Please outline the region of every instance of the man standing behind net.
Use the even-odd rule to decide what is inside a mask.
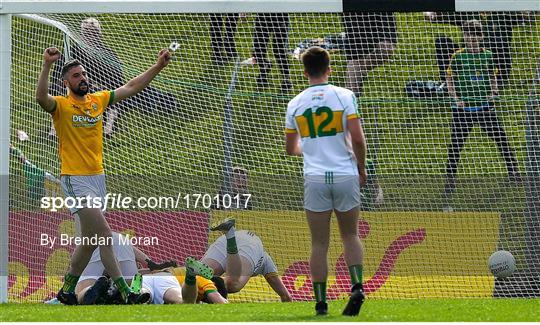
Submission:
[[[290,79],[290,64],[288,60],[288,36],[290,25],[289,15],[284,13],[282,14],[260,13],[256,15],[254,24],[253,45],[253,57],[256,63],[259,67],[259,75],[256,81],[258,89],[265,90],[269,87],[269,81],[271,69],[271,63],[267,56],[268,45],[272,36],[273,40],[273,53],[282,76],[281,91],[285,93],[292,89],[292,83]]]
[[[77,43],[72,46],[70,55],[71,59],[76,59],[84,65],[91,78],[90,87],[90,92],[111,89],[116,89],[124,84],[123,65],[116,52],[105,44],[100,23],[96,18],[88,18],[81,21],[80,32],[82,44]],[[108,108],[104,116],[104,134],[108,137],[112,136],[116,127],[118,118],[127,108],[127,104],[126,100]],[[54,96],[61,95],[65,95],[66,89],[62,82],[61,69],[66,60],[64,56],[62,55],[53,69],[51,75],[50,94]],[[49,134],[56,135],[56,131],[53,126]]]
[[[521,182],[517,161],[508,142],[507,136],[495,110],[494,101],[498,94],[497,77],[497,71],[492,52],[480,47],[483,39],[483,31],[482,24],[477,20],[469,20],[462,25],[463,35],[466,47],[456,52],[452,57],[448,67],[446,80],[449,94],[454,100],[452,108],[451,142],[448,149],[448,159],[446,171],[445,195],[446,199],[444,211],[452,211],[450,203],[452,195],[455,189],[456,176],[461,152],[468,137],[473,127],[478,124],[489,137],[494,140],[505,161],[510,180],[517,183]]]
[[[210,35],[212,51],[211,59],[214,64],[222,64],[230,60],[235,60],[238,55],[234,38],[238,22],[240,15],[237,13],[233,13],[229,14],[210,14]]]
[[[343,14],[343,22],[346,35],[346,43],[345,52],[347,60],[346,87],[354,92],[357,97],[363,95],[363,83],[369,72],[386,62],[390,59],[396,49],[397,39],[397,26],[395,17],[393,13],[368,13],[348,12]]]
[[[310,268],[316,302],[315,310],[317,315],[327,315],[326,284],[328,272],[327,258],[329,246],[331,213],[335,210],[344,250],[344,256],[350,272],[352,283],[352,294],[343,314],[350,316],[358,315],[361,306],[365,298],[362,287],[363,257],[363,247],[358,235],[358,223],[360,199],[360,187],[365,185],[367,177],[365,164],[367,147],[359,117],[356,98],[352,91],[328,84],[328,79],[331,72],[329,53],[320,47],[311,47],[301,57],[304,67],[304,74],[309,80],[309,87],[289,102],[286,115],[286,150],[288,155],[304,156],[304,205],[311,234],[312,245]]]
[[[161,50],[158,55],[157,62],[143,73],[117,89],[89,93],[90,85],[86,71],[79,61],[75,60],[66,63],[62,69],[62,80],[68,91],[67,96],[51,96],[48,92],[48,79],[52,64],[60,58],[60,53],[57,48],[46,48],[43,55],[43,66],[37,83],[36,98],[38,103],[53,119],[59,141],[59,153],[61,165],[61,181],[65,196],[80,200],[79,205],[70,210],[72,214],[78,213],[80,220],[82,238],[98,238],[100,255],[105,268],[121,292],[123,300],[127,303],[139,303],[140,295],[133,293],[122,276],[112,248],[111,230],[99,206],[93,206],[89,203],[100,200],[103,205],[106,192],[105,179],[102,156],[103,152],[103,125],[102,118],[105,108],[142,91],[170,61],[172,55],[166,50]],[[91,244],[77,245],[71,259],[70,268],[64,279],[64,284],[57,296],[58,300],[65,304],[76,304],[75,288],[81,274],[88,263],[96,246]]]

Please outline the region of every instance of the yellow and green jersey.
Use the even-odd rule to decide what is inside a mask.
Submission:
[[[102,91],[86,95],[83,101],[78,101],[74,98],[70,96],[55,96],[56,105],[55,109],[51,114],[59,141],[59,153],[61,165],[61,175],[95,175],[103,173],[103,123],[102,119],[105,108],[112,103],[114,96],[114,91]]]
[[[477,53],[472,53],[466,48],[454,52],[450,64],[447,70],[447,75],[453,78],[457,97],[464,102],[467,109],[479,110],[490,107],[488,97],[492,94],[491,85],[491,78],[495,77],[497,73],[497,69],[494,63],[492,51],[482,49]]]
[[[207,279],[203,277],[196,275],[196,282],[198,293],[196,302],[201,302],[207,294],[214,292],[218,292],[217,288],[213,282],[213,281]],[[171,273],[176,277],[178,281],[181,286],[185,283],[186,271],[184,267],[177,267],[172,269],[171,268]]]

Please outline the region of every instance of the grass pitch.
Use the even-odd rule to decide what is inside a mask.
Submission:
[[[242,322],[255,321],[262,322],[330,321],[334,322],[361,321],[440,321],[497,322],[501,321],[524,322],[540,322],[540,299],[426,299],[422,300],[368,300],[364,305],[358,317],[341,317],[341,312],[347,301],[334,301],[329,304],[329,315],[324,317],[314,317],[314,302],[278,303],[250,303],[219,305],[160,305],[138,306],[65,306],[34,304],[10,304],[0,305],[0,321],[104,321],[141,322],[172,321]]]

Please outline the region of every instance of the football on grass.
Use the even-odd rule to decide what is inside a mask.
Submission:
[[[488,265],[490,270],[495,277],[500,278],[504,278],[512,275],[516,269],[516,264],[514,256],[509,252],[504,250],[500,250],[493,253],[490,257],[488,261]]]

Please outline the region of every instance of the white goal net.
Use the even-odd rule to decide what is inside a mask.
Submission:
[[[173,61],[142,93],[108,109],[104,117],[104,161],[109,192],[134,197],[174,197],[176,206],[108,208],[107,216],[113,230],[141,237],[159,237],[159,245],[139,245],[154,260],[176,259],[181,265],[187,256],[201,257],[217,235],[207,230],[211,223],[226,216],[236,216],[237,228],[256,232],[278,267],[280,275],[295,300],[313,299],[309,270],[310,238],[303,210],[302,159],[287,157],[284,147],[284,119],[287,102],[308,86],[298,56],[312,44],[329,49],[332,60],[331,84],[352,89],[356,93],[368,144],[369,182],[363,193],[359,232],[365,245],[364,288],[371,298],[539,296],[540,246],[540,112],[538,96],[540,53],[540,27],[537,22],[538,12],[396,13],[302,13],[264,14],[247,12],[234,14],[68,14],[14,15],[12,27],[10,195],[9,210],[9,301],[41,301],[54,296],[60,287],[73,245],[43,245],[43,234],[52,237],[74,233],[73,220],[65,208],[54,212],[39,208],[42,196],[63,196],[57,182],[60,171],[57,140],[50,118],[35,102],[35,89],[45,47],[58,46],[65,60],[79,59],[87,70],[93,91],[117,88],[153,64],[160,48],[174,47]],[[329,299],[342,299],[349,292],[350,282],[335,221],[329,256]],[[515,256],[518,268],[512,277],[497,281],[486,266],[490,254],[503,248]],[[254,277],[241,292],[229,295],[232,301],[279,301],[263,277]],[[246,209],[219,210],[212,198],[221,192],[237,194],[252,194]],[[480,37],[481,59],[464,49],[464,32]],[[57,63],[51,74],[50,91],[52,95],[65,95]],[[482,81],[485,66],[497,73],[498,92]],[[471,19],[480,24],[479,29],[471,25]],[[455,81],[449,90],[448,77]]]

